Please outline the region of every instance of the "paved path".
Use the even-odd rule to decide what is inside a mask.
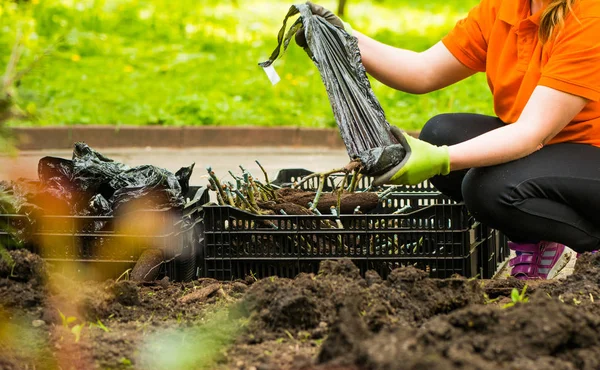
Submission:
[[[167,149],[163,148],[129,149],[96,149],[103,154],[115,160],[134,166],[144,164],[150,164],[165,168],[174,172],[181,167],[196,163],[196,167],[191,179],[192,185],[202,185],[207,183],[205,166],[211,166],[218,177],[226,177],[228,169],[240,174],[239,165],[243,166],[256,176],[262,177],[262,173],[254,161],[258,160],[272,177],[281,168],[304,168],[315,171],[323,171],[341,167],[348,163],[348,157],[344,149],[311,148],[279,148],[275,147],[231,148],[220,147],[213,148]],[[22,151],[16,159],[0,155],[0,179],[4,180],[21,177],[32,178],[37,178],[37,164],[39,159],[44,156],[58,156],[64,158],[71,158],[71,152],[64,150],[46,150],[44,151]]]

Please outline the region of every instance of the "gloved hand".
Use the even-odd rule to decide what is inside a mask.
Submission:
[[[322,17],[330,23],[342,29],[344,29],[351,34],[351,27],[349,27],[348,23],[344,22],[337,16],[329,10],[319,5],[313,3],[309,1],[305,2],[310,6],[312,13]],[[307,47],[307,44],[304,32],[304,29],[301,29],[296,32],[295,36],[295,40],[298,45],[303,48]]]
[[[391,131],[398,141],[403,145],[407,152],[403,160],[395,167],[383,174],[375,177],[373,184],[377,186],[385,184],[406,185],[416,185],[436,175],[447,175],[450,171],[450,160],[447,146],[436,146],[412,137],[396,127],[392,126]]]

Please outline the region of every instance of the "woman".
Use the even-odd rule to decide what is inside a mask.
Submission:
[[[372,76],[389,86],[408,93],[422,94],[446,87],[478,72],[485,72],[492,93],[496,117],[471,114],[442,114],[426,122],[418,140],[394,128],[395,135],[412,149],[408,160],[388,173],[376,178],[377,183],[415,184],[428,179],[441,191],[457,201],[463,201],[476,218],[505,233],[512,241],[509,245],[517,254],[510,262],[513,276],[522,279],[546,279],[554,277],[569,259],[565,245],[580,253],[599,249],[600,243],[600,65],[600,0],[483,0],[440,42],[422,53],[387,46],[355,31],[330,12],[312,3],[312,12],[349,31],[358,38],[364,66]]]

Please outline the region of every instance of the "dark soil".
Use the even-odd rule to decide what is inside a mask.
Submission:
[[[0,369],[55,369],[130,368],[134,367],[148,369],[157,368],[147,358],[140,357],[140,349],[155,336],[171,332],[175,333],[199,325],[210,311],[220,310],[228,302],[239,299],[248,288],[246,281],[222,284],[211,279],[197,280],[191,283],[171,283],[167,279],[150,283],[138,283],[133,281],[77,282],[57,274],[48,275],[45,262],[38,256],[23,250],[9,252],[15,264],[13,269],[5,260],[0,260]],[[212,291],[201,299],[188,304],[184,298],[216,283],[219,289]],[[80,339],[76,342],[72,329],[79,324],[83,326]]]
[[[373,334],[354,307],[344,308],[330,335],[323,345],[317,362],[356,365],[365,369],[532,369],[600,369],[600,317],[550,298],[541,292],[532,296],[532,302],[505,309],[495,306],[473,306],[434,318],[418,328],[396,328]]]
[[[527,288],[529,302],[503,308],[513,288],[523,289],[524,283],[516,280],[486,281],[460,278],[430,279],[425,272],[412,268],[395,269],[385,280],[372,271],[361,277],[357,268],[349,261],[323,262],[319,274],[302,274],[294,279],[270,278],[222,283],[212,279],[202,279],[183,284],[165,280],[145,283],[132,281],[76,282],[55,274],[48,275],[44,261],[26,251],[11,251],[14,267],[0,261],[0,369],[43,368],[236,369],[353,369],[450,369],[600,369],[600,254],[580,257],[574,274],[563,281],[530,283]],[[74,327],[85,324],[77,341]]]

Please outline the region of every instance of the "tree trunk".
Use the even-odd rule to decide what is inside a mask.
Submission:
[[[344,16],[345,13],[346,3],[348,1],[344,0],[339,0],[338,5],[337,15],[342,16]]]

